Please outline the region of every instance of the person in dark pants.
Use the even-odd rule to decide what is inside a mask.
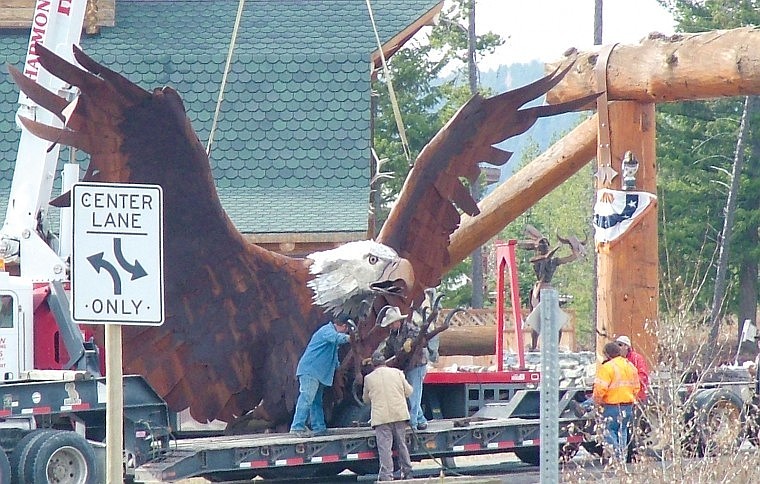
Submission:
[[[327,432],[322,399],[324,388],[332,385],[335,371],[338,366],[338,347],[350,341],[348,317],[344,316],[325,324],[314,333],[297,366],[296,374],[299,380],[299,394],[292,423],[289,432],[300,435],[305,435],[309,434],[305,423],[310,420],[311,430],[316,436]]]
[[[427,420],[421,406],[424,379],[427,372],[427,349],[423,347],[412,353],[413,346],[421,330],[412,320],[406,320],[406,315],[400,314],[397,307],[392,307],[381,322],[381,327],[391,327],[384,349],[385,358],[408,356],[402,369],[406,378],[413,388],[413,392],[409,398],[410,422],[411,426],[418,430],[425,430],[427,426]]]
[[[397,448],[402,480],[411,478],[412,474],[411,461],[405,439],[405,434],[410,416],[406,400],[412,392],[412,388],[401,370],[385,366],[385,358],[382,352],[376,351],[372,357],[373,371],[364,378],[363,401],[370,405],[371,413],[370,422],[375,432],[380,464],[378,481],[393,481],[393,468],[392,449],[395,442]]]

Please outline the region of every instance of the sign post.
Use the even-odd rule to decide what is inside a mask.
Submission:
[[[122,374],[122,339],[121,324],[160,326],[164,319],[163,230],[162,190],[160,186],[149,185],[78,183],[72,188],[73,224],[72,267],[72,317],[77,323],[106,324],[106,483],[114,484],[123,482],[123,397]]]

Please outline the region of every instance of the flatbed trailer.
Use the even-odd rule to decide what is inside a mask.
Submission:
[[[134,476],[136,482],[171,482],[192,477],[202,477],[214,481],[249,479],[259,476],[265,478],[311,477],[336,475],[347,469],[358,474],[373,474],[377,472],[378,462],[375,434],[369,426],[348,428],[331,428],[326,435],[303,437],[279,433],[227,436],[222,435],[193,438],[178,438],[170,443],[170,449],[162,455],[136,468]],[[540,436],[536,391],[518,391],[509,402],[487,405],[470,417],[454,419],[432,420],[425,431],[407,431],[406,438],[412,460],[513,452],[526,462],[538,463]],[[575,432],[582,424],[567,408],[567,402],[583,393],[582,389],[564,390],[560,397],[561,417],[558,422],[560,444],[579,445],[583,439],[582,434]],[[532,417],[515,417],[516,413]]]

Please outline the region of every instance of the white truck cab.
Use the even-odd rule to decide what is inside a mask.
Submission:
[[[0,381],[17,380],[21,372],[33,368],[33,286],[31,281],[15,276],[11,276],[6,272],[0,272]]]

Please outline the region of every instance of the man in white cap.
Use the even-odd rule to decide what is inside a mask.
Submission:
[[[406,378],[413,388],[413,392],[409,397],[410,424],[413,429],[422,430],[427,429],[427,421],[421,406],[423,383],[427,370],[427,352],[424,347],[419,347],[412,353],[414,344],[421,330],[418,326],[408,319],[406,315],[401,314],[397,307],[390,307],[386,312],[380,324],[381,327],[390,327],[390,333],[386,341],[383,352],[386,359],[394,356],[405,363],[400,368],[404,373]]]
[[[648,396],[649,374],[648,366],[644,357],[633,349],[630,338],[625,335],[621,335],[615,341],[621,351],[621,355],[634,365],[637,371],[640,383],[640,388],[637,394],[637,405],[634,410],[634,414],[632,430],[628,435],[629,441],[628,449],[626,458],[627,462],[631,462],[636,459],[638,445],[635,441],[638,437],[639,429],[643,429],[647,433],[650,429],[649,425],[643,415],[641,405],[646,404]]]
[[[633,349],[630,338],[624,335],[622,335],[617,338],[615,342],[621,349],[621,354],[637,368],[640,384],[640,390],[637,396],[638,403],[646,403],[649,383],[649,371],[648,366],[644,357]]]

